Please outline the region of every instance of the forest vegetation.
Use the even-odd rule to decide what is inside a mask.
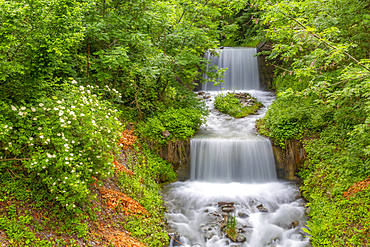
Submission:
[[[208,113],[204,103],[200,102],[191,90],[201,80],[207,62],[202,56],[205,50],[212,50],[236,39],[235,31],[246,32],[234,18],[246,5],[240,0],[229,1],[213,0],[196,1],[184,0],[81,1],[75,0],[50,1],[42,0],[0,0],[0,226],[0,242],[10,246],[81,246],[86,245],[145,246],[164,246],[168,241],[168,236],[164,229],[164,211],[163,202],[159,194],[159,184],[175,180],[176,176],[170,164],[162,159],[145,145],[138,137],[164,145],[170,140],[185,140],[193,135]],[[223,73],[215,68],[207,72],[211,78],[217,79]],[[135,132],[127,132],[127,126],[134,126]],[[165,137],[162,133],[166,130],[171,134]]]
[[[312,246],[368,246],[370,237],[370,114],[370,67],[369,52],[370,2],[362,0],[273,1],[171,0],[92,1],[62,0],[0,1],[0,242],[10,246],[81,246],[86,245],[145,246],[165,246],[169,238],[164,229],[164,206],[159,193],[160,183],[173,181],[177,178],[170,165],[149,148],[142,139],[153,140],[164,146],[170,140],[185,140],[193,135],[204,121],[208,111],[191,90],[201,79],[204,72],[216,83],[223,71],[216,68],[205,72],[207,62],[202,56],[205,50],[212,51],[221,46],[256,46],[258,42],[272,42],[273,50],[263,53],[276,68],[273,88],[278,96],[264,118],[258,122],[258,130],[283,147],[288,140],[297,139],[303,141],[308,158],[299,174],[303,181],[302,194],[309,202],[309,219],[307,231],[311,236]],[[134,132],[125,129],[134,125]],[[171,135],[162,135],[167,130]]]
[[[334,0],[316,1],[309,0],[305,1],[251,1],[260,14],[255,23],[260,26],[260,36],[274,44],[271,52],[264,52],[275,66],[275,77],[273,86],[278,96],[264,117],[257,125],[260,133],[272,137],[276,143],[284,147],[286,142],[292,139],[297,139],[303,142],[307,155],[307,159],[299,174],[304,183],[300,190],[308,202],[309,211],[308,231],[313,246],[369,246],[370,232],[370,189],[369,185],[370,165],[370,55],[369,47],[370,35],[370,2],[360,0],[350,1]]]

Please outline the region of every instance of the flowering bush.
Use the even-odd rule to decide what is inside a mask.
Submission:
[[[113,159],[121,123],[117,119],[119,113],[111,107],[110,103],[101,99],[101,97],[94,92],[101,91],[98,87],[72,85],[78,83],[73,80],[72,84],[66,83],[60,86],[56,86],[54,96],[39,99],[34,103],[26,103],[14,106],[5,102],[0,102],[0,158],[1,164],[0,169],[10,169],[16,172],[26,172],[28,177],[44,192],[44,196],[57,201],[68,209],[73,210],[89,197],[89,185],[96,182],[98,178],[109,176],[113,168]],[[116,92],[109,89],[110,92]]]

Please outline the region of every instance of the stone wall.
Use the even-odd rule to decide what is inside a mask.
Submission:
[[[290,180],[294,180],[298,178],[296,175],[306,159],[306,153],[304,149],[303,145],[300,141],[294,140],[290,140],[285,142],[285,149],[282,149],[280,146],[274,145],[272,140],[273,148],[273,152],[275,160],[277,174],[278,178]]]
[[[260,55],[257,57],[258,61],[258,65],[261,85],[267,90],[272,89],[272,85],[274,76],[274,66],[272,66],[272,61],[265,58],[268,57],[264,55]],[[270,51],[272,48],[272,43],[268,42],[261,42],[257,47],[257,52]]]
[[[164,146],[161,146],[153,142],[147,141],[151,149],[153,150],[165,160],[169,162],[173,165],[174,171],[177,173],[179,181],[184,181],[190,178],[190,139],[185,141],[177,141],[175,142],[169,141],[168,145]]]

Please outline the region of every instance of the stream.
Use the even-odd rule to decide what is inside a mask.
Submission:
[[[300,197],[298,186],[294,182],[279,180],[276,175],[275,163],[270,141],[257,133],[254,126],[257,119],[263,117],[268,107],[273,101],[275,97],[273,93],[261,90],[259,82],[257,60],[254,56],[256,48],[224,48],[220,57],[208,57],[213,63],[221,67],[229,68],[225,77],[225,90],[219,91],[221,86],[203,85],[204,92],[197,95],[205,100],[210,110],[210,114],[207,118],[207,124],[201,127],[190,143],[191,153],[191,175],[189,180],[184,182],[176,182],[166,186],[162,192],[167,205],[167,216],[168,230],[172,237],[168,246],[207,247],[231,246],[238,247],[290,246],[300,247],[309,246],[309,239],[303,230],[306,222],[304,202]],[[214,97],[221,93],[227,93],[232,91],[239,92],[248,92],[265,106],[255,114],[243,118],[236,119],[213,109]],[[225,234],[225,226],[231,219],[235,219],[234,227],[237,237],[231,238]]]

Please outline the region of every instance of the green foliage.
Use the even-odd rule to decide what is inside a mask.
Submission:
[[[62,239],[44,239],[36,236],[36,233],[44,231],[54,231],[63,236],[71,234],[75,234],[79,238],[87,235],[88,231],[86,223],[83,223],[87,216],[86,214],[76,214],[57,204],[50,203],[50,201],[40,198],[37,190],[32,190],[32,180],[24,179],[15,179],[10,171],[1,172],[0,179],[0,230],[6,233],[9,239],[10,246],[66,246],[67,242]],[[43,210],[48,207],[48,211]],[[26,187],[30,189],[25,190]],[[68,243],[72,244],[73,241]]]
[[[215,108],[224,113],[226,113],[233,117],[239,118],[254,114],[264,105],[260,102],[256,101],[256,100],[257,99],[252,97],[248,94],[251,100],[252,100],[252,104],[247,106],[245,106],[241,103],[240,99],[236,98],[234,93],[229,93],[225,95],[221,94],[217,96],[216,96],[214,104]]]
[[[2,148],[0,152],[1,170],[11,169],[15,172],[27,170],[27,177],[33,181],[33,187],[40,189],[40,196],[55,200],[70,210],[74,210],[85,203],[89,197],[89,184],[95,182],[94,178],[107,177],[112,171],[113,156],[111,151],[115,149],[121,122],[117,121],[118,112],[107,102],[100,99],[98,95],[94,94],[96,88],[91,86],[83,87],[78,87],[71,84],[65,84],[56,87],[52,97],[44,97],[33,103],[24,103],[20,105],[10,105],[3,101],[1,102],[0,115],[2,120],[0,124],[0,144]]]
[[[53,1],[37,0],[32,2],[26,1],[1,1],[0,6],[0,21],[1,25],[0,38],[0,99],[11,99],[14,104],[18,104],[20,100],[27,100],[36,99],[43,96],[50,91],[50,85],[68,76],[76,76],[76,70],[74,61],[79,44],[83,38],[83,29],[81,26],[84,4],[74,0]]]
[[[149,118],[143,127],[138,129],[143,136],[162,144],[166,143],[170,140],[184,140],[188,138],[193,136],[201,124],[205,122],[205,118],[200,110],[192,108],[182,108],[176,109],[172,107],[165,111],[158,114],[157,116]],[[162,134],[166,130],[169,130],[170,136],[166,137]]]
[[[369,193],[367,188],[348,199],[343,199],[343,194],[353,183],[366,179],[369,175],[370,151],[369,135],[370,112],[369,108],[370,92],[370,64],[368,46],[370,34],[364,27],[369,21],[368,11],[370,4],[362,1],[278,1],[270,2],[256,0],[263,19],[265,38],[271,40],[274,45],[268,57],[277,61],[275,84],[278,94],[276,101],[271,106],[264,119],[259,121],[258,128],[260,132],[274,138],[283,146],[286,140],[294,138],[303,140],[307,154],[307,160],[299,175],[304,179],[304,184],[301,188],[303,194],[310,202],[310,219],[308,232],[312,235],[311,240],[314,246],[328,245],[333,246],[367,246],[369,237],[369,224],[365,219],[369,217],[367,213],[369,208]]]
[[[170,182],[175,180],[177,176],[172,167],[171,164],[165,161],[157,155],[152,152],[144,143],[141,149],[136,148],[136,152],[128,156],[128,163],[135,175],[128,175],[125,173],[119,174],[119,179],[120,185],[124,192],[147,209],[151,217],[149,218],[145,218],[132,216],[126,224],[125,222],[125,228],[132,233],[132,236],[147,244],[154,247],[161,246],[168,242],[168,237],[167,233],[163,231],[164,223],[164,214],[165,210],[160,192],[159,182]]]

